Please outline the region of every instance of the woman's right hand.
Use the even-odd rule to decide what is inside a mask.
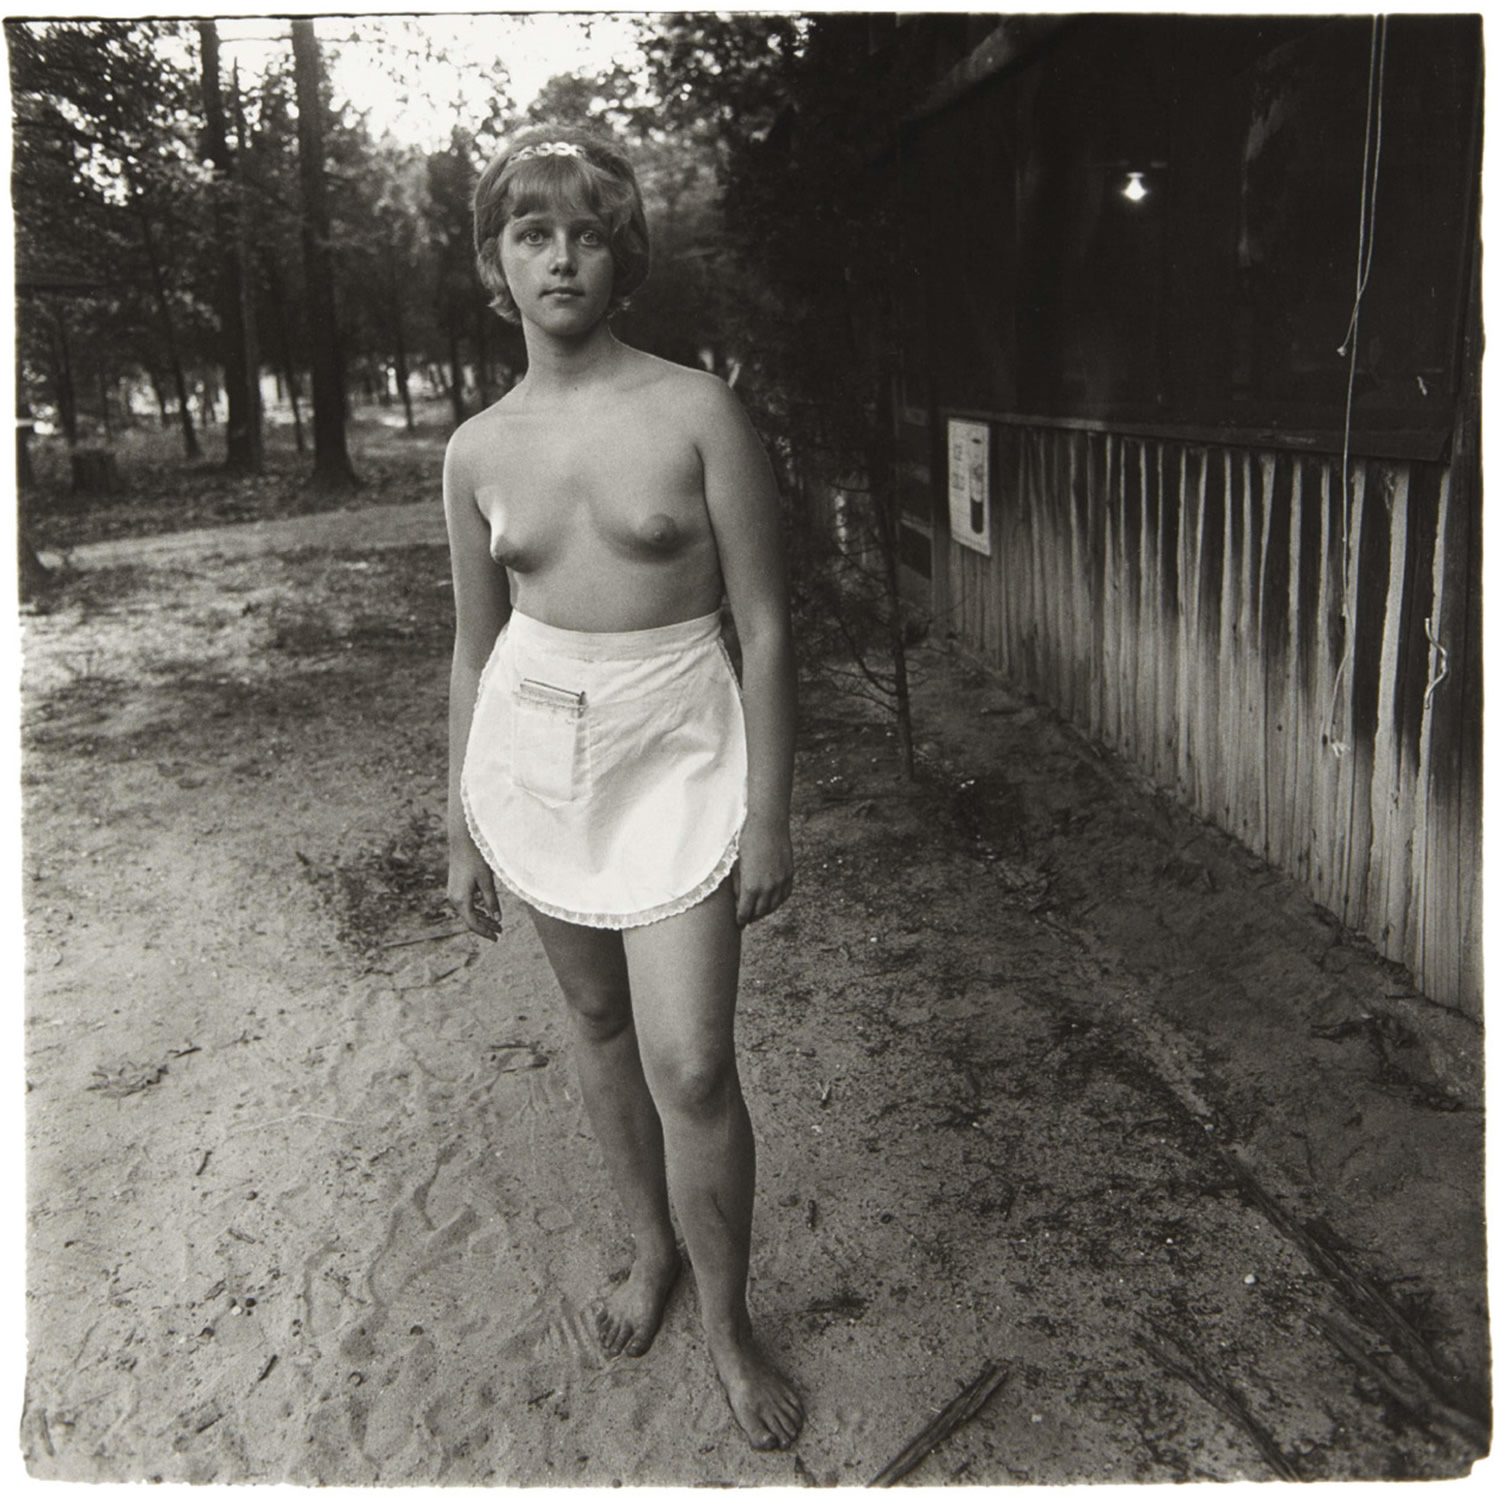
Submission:
[[[447,897],[454,910],[470,930],[489,941],[495,941],[502,932],[502,914],[492,871],[466,832],[463,837],[451,840]]]

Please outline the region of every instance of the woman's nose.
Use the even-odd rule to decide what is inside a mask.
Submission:
[[[574,249],[571,238],[567,233],[559,233],[554,238],[552,244],[552,265],[555,270],[572,269],[574,262]]]

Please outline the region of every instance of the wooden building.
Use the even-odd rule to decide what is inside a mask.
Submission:
[[[927,46],[940,61],[925,106],[904,124],[894,162],[902,206],[901,373],[896,403],[904,454],[902,556],[905,586],[946,632],[1136,764],[1191,808],[1306,884],[1318,901],[1410,971],[1434,1001],[1480,1012],[1481,716],[1478,207],[1482,82],[1479,16],[1240,17],[1092,15],[1069,18],[926,17],[895,44]]]

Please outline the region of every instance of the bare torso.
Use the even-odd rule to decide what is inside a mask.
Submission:
[[[526,614],[562,628],[607,632],[648,628],[710,613],[722,603],[724,585],[704,491],[704,464],[694,423],[699,374],[630,350],[629,360],[604,390],[538,399],[522,384],[465,428],[464,469],[477,508],[489,527],[491,555],[508,570],[512,606]]]

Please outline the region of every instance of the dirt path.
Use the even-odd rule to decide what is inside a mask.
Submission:
[[[1045,713],[937,651],[919,654],[924,779],[900,783],[884,727],[826,693],[807,694],[797,800],[799,894],[749,942],[741,1030],[746,1080],[762,1142],[755,1304],[763,1335],[810,1394],[811,1421],[795,1456],[746,1449],[715,1390],[686,1284],[644,1361],[605,1362],[585,1327],[586,1302],[623,1260],[626,1242],[578,1096],[550,977],[519,913],[498,950],[451,931],[440,901],[444,710],[450,605],[439,514],[432,506],[355,511],[78,550],[63,602],[25,623],[30,1295],[25,1457],[34,1476],[78,1480],[515,1483],[854,1483],[867,1481],[989,1359],[1007,1364],[1008,1381],[914,1476],[928,1482],[1443,1476],[1464,1472],[1482,1446],[1487,1398],[1478,1030],[1406,992],[1400,975],[1344,939],[1286,882],[1140,789]]]

